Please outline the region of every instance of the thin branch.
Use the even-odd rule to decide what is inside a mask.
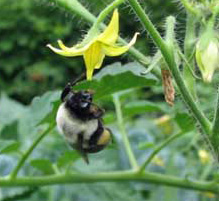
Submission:
[[[180,1],[185,8],[188,12],[194,15],[199,16],[200,14],[198,10],[194,8],[194,5],[190,5],[192,4],[187,0],[180,0]]]
[[[182,53],[181,55],[184,61],[186,61],[183,66],[183,77],[188,88],[193,96],[194,99],[197,99],[196,91],[195,86],[195,80],[193,75],[194,75],[193,73],[195,69],[194,60],[189,58],[192,58],[195,48],[196,34],[196,25],[197,21],[194,17],[194,16],[187,12],[186,31],[184,42],[184,51],[185,57]]]
[[[176,139],[180,137],[184,134],[186,133],[178,133],[180,134],[173,135],[171,136],[158,146],[154,149],[154,150],[150,155],[148,158],[143,164],[140,168],[139,171],[139,173],[142,173],[150,162],[151,162],[158,153],[165,147],[169,144]]]
[[[215,109],[214,122],[213,120],[212,133],[210,139],[210,140],[215,151],[215,153],[218,161],[219,159],[219,88],[218,86],[217,102]]]
[[[186,65],[188,69],[193,77],[194,78],[200,80],[202,80],[202,78],[196,75],[192,68],[193,67],[189,64],[189,60],[188,62],[185,56],[180,49],[181,48],[178,48],[178,52],[180,57],[182,58]]]
[[[119,171],[117,172],[98,173],[86,174],[77,173],[67,174],[53,175],[47,176],[25,177],[17,178],[12,180],[9,178],[0,178],[0,182],[1,188],[6,187],[30,186],[42,186],[51,185],[64,184],[83,183],[106,182],[125,182],[130,181],[147,182],[160,185],[164,185],[183,188],[196,190],[203,191],[208,191],[214,193],[219,193],[219,184],[211,181],[207,182],[197,181],[191,180],[184,178],[178,178],[174,176],[169,175],[165,175],[157,173],[150,173],[148,172],[141,174],[135,171]]]
[[[37,138],[36,139],[26,152],[25,152],[18,162],[18,163],[13,170],[10,175],[10,177],[12,180],[16,178],[19,171],[22,167],[29,156],[33,151],[42,139],[54,128],[54,124],[51,125],[47,128],[49,129],[47,129]]]
[[[116,0],[114,1],[110,4],[102,11],[101,12],[98,17],[94,25],[96,24],[100,24],[106,17],[110,12],[121,4],[125,2],[125,0]]]
[[[118,124],[122,137],[125,148],[127,154],[131,165],[133,169],[137,169],[138,167],[138,165],[135,157],[132,151],[130,143],[125,129],[123,118],[121,107],[121,102],[120,104],[119,96],[118,94],[114,94],[113,96],[114,106],[115,104],[116,113]]]

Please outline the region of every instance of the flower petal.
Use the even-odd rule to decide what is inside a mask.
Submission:
[[[129,43],[128,45],[120,47],[118,46],[114,46],[102,43],[101,46],[103,50],[104,53],[108,56],[118,56],[124,53],[129,50],[130,47],[136,42],[137,36],[140,33],[135,33],[134,37],[132,39]]]
[[[65,46],[61,40],[56,41],[58,42],[58,44],[62,50],[67,51],[71,51],[69,50],[73,49],[73,47],[71,48]]]
[[[61,40],[58,40],[58,43],[61,49],[56,48],[49,44],[46,46],[48,47],[53,51],[58,54],[62,55],[63,56],[70,57],[83,55],[84,52],[88,49],[91,44],[92,43],[90,43],[85,46],[81,48],[78,48],[78,49],[74,47],[69,48],[65,46]]]
[[[113,13],[113,15],[109,24],[106,28],[103,33],[99,35],[98,40],[99,41],[107,44],[111,44],[115,43],[118,37],[119,27],[119,14],[117,9],[115,9]]]
[[[101,50],[101,44],[99,42],[95,42],[85,51],[84,56],[85,63],[87,71],[86,73],[87,77],[87,80],[91,80],[92,78],[93,73],[94,69],[97,69],[101,67],[103,60],[105,56],[103,52]]]

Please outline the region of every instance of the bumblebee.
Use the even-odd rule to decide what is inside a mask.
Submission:
[[[73,84],[69,83],[62,92],[61,97],[62,102],[58,109],[56,118],[57,126],[59,131],[65,138],[69,145],[80,153],[87,164],[89,164],[88,154],[98,152],[104,149],[108,145],[111,140],[111,131],[103,125],[102,117],[105,111],[93,103],[93,92],[90,90],[86,90],[76,91],[72,90]]]

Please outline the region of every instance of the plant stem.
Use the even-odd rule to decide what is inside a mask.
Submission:
[[[197,119],[203,130],[205,134],[210,134],[211,129],[211,124],[207,118],[206,118],[202,112],[197,106],[194,101],[193,98],[186,87],[180,72],[178,68],[174,59],[174,50],[169,48],[168,47],[165,43],[148,17],[144,12],[144,11],[140,5],[137,0],[128,0],[131,6],[134,10],[140,19],[143,25],[150,35],[160,50],[173,76],[181,94],[184,101],[189,108],[192,113],[194,118]]]
[[[163,175],[158,173],[151,173],[147,172],[142,174],[138,174],[137,172],[131,171],[119,171],[117,172],[98,173],[86,174],[80,174],[76,173],[45,176],[27,177],[18,178],[11,180],[8,178],[0,178],[0,182],[1,188],[4,187],[28,186],[42,186],[49,185],[64,184],[83,183],[106,182],[125,182],[129,181],[148,182],[155,184],[171,186],[196,190],[213,192],[214,193],[219,193],[219,185],[215,182],[210,182],[194,181],[183,178],[178,178],[174,176],[167,175]]]
[[[84,19],[88,22],[92,24],[96,22],[97,18],[84,7],[81,3],[76,0],[52,0],[53,2],[58,4],[59,6],[64,8],[67,11],[73,14],[76,14]],[[128,52],[133,58],[147,68],[150,63],[150,61],[149,57],[144,56],[142,53],[135,48],[133,47],[131,47]],[[153,69],[152,72],[156,77],[161,78],[160,71],[157,69]],[[127,42],[123,39],[120,36],[118,40],[118,41],[123,44],[127,44]],[[102,29],[106,27],[103,23],[100,25]]]
[[[189,1],[187,0],[180,0],[181,2],[188,12],[194,15],[199,16],[200,14],[198,10],[194,8],[194,5],[191,5]]]
[[[54,124],[50,125],[48,129],[47,129],[37,138],[36,139],[33,143],[29,148],[23,155],[20,159],[18,163],[13,170],[10,175],[10,177],[13,181],[16,178],[19,171],[22,167],[29,156],[39,143],[54,127]]]
[[[167,16],[166,23],[166,32],[165,39],[166,45],[170,47],[171,48],[175,47],[174,46],[175,38],[175,31],[174,33],[175,26],[175,22],[176,22],[174,17],[173,16],[169,16],[168,18]]]
[[[119,99],[119,95],[118,93],[113,95],[113,99],[115,107],[116,113],[118,124],[118,126],[120,130],[122,137],[122,138],[125,148],[127,154],[129,159],[129,161],[133,169],[137,169],[138,167],[138,165],[134,155],[132,151],[130,143],[125,129],[123,118],[121,107],[121,104]]]
[[[195,34],[196,24],[196,19],[189,13],[187,13],[186,32],[184,43],[184,50],[185,58],[188,62],[188,64],[186,63],[184,64],[183,69],[183,77],[187,86],[187,87],[190,91],[194,99],[198,98],[196,97],[195,80],[192,74],[191,70],[194,72],[195,68],[194,61],[195,60],[191,59],[191,55],[192,55],[194,51],[194,47],[196,38]],[[190,66],[193,67],[190,69]]]
[[[219,88],[218,86],[217,98],[217,102],[215,110],[214,120],[213,122],[212,133],[210,139],[211,142],[214,148],[217,159],[218,161],[219,159]]]
[[[145,169],[147,166],[160,151],[169,144],[173,141],[179,137],[180,137],[184,134],[186,133],[180,133],[172,136],[171,136],[158,146],[154,149],[154,150],[150,155],[148,158],[139,169],[139,173],[142,173]]]
[[[99,25],[106,17],[110,12],[124,2],[126,1],[124,0],[116,0],[114,1],[110,4],[102,11],[101,12],[97,18],[96,22],[95,22],[94,26],[97,25]]]

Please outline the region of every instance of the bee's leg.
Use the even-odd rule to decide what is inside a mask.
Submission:
[[[89,145],[92,146],[96,146],[99,139],[104,130],[102,122],[99,120],[98,121],[98,125],[97,129],[92,135],[89,141]]]
[[[90,118],[93,119],[98,119],[102,117],[105,111],[105,110],[102,109],[93,103],[92,102],[90,109]]]
[[[69,93],[71,90],[71,85],[69,82],[65,87],[63,91],[62,92],[61,97],[61,101],[64,102],[65,98]]]
[[[89,161],[88,154],[84,152],[80,152],[81,155],[83,159],[86,163],[88,165],[89,165]]]
[[[80,133],[78,136],[78,146],[77,144],[78,148],[78,149],[82,157],[87,164],[89,164],[89,161],[87,153],[84,152],[83,148],[83,144],[84,140],[83,133]]]

